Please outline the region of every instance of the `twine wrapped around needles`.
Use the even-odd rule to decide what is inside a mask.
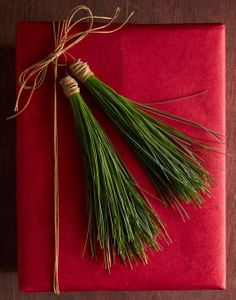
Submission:
[[[8,119],[14,118],[22,113],[28,106],[36,89],[37,89],[43,84],[49,65],[54,64],[54,130],[53,128],[54,144],[53,150],[54,154],[54,235],[55,239],[54,272],[53,287],[55,294],[60,295],[59,280],[58,276],[59,272],[58,268],[59,264],[59,195],[58,172],[58,140],[57,107],[57,80],[58,66],[63,65],[58,63],[58,58],[62,56],[71,56],[68,52],[69,50],[84,39],[89,34],[105,34],[112,33],[121,29],[129,20],[132,16],[134,12],[130,13],[129,15],[123,23],[115,28],[109,30],[109,26],[117,20],[120,12],[120,8],[116,8],[114,15],[111,17],[94,15],[88,7],[83,5],[79,5],[72,9],[65,20],[52,23],[55,43],[55,49],[47,56],[23,71],[20,75],[18,80],[19,86],[14,110],[15,114],[9,117]],[[74,33],[72,32],[75,26],[82,22],[87,22],[87,29],[83,31]],[[22,108],[19,108],[23,90],[30,90],[29,96]],[[101,21],[108,21],[104,25],[94,26],[94,20]],[[85,16],[73,21],[81,12],[86,14]]]
[[[71,76],[67,76],[60,80],[60,85],[62,86],[64,94],[65,94],[67,98],[69,98],[75,94],[80,93],[80,89],[78,85],[78,84],[75,79],[74,80]]]

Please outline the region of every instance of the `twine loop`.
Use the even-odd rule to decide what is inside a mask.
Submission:
[[[68,15],[65,20],[57,22],[53,22],[53,28],[55,45],[55,49],[46,57],[40,60],[23,71],[20,75],[18,81],[19,87],[14,110],[16,113],[7,119],[15,117],[24,111],[29,104],[36,89],[42,85],[45,79],[48,68],[51,63],[56,64],[59,66],[66,64],[58,64],[57,59],[62,56],[66,57],[71,56],[68,52],[69,50],[84,39],[89,34],[94,33],[98,33],[102,34],[115,32],[121,29],[129,20],[132,16],[134,12],[130,13],[129,15],[123,23],[112,29],[107,28],[112,25],[119,15],[120,11],[120,7],[116,9],[114,15],[111,17],[93,15],[92,11],[87,6],[81,5],[75,7]],[[30,89],[30,94],[26,102],[23,107],[19,110],[19,104],[23,91],[23,90]],[[79,32],[75,32],[75,26],[80,23],[86,21],[87,29]],[[94,26],[94,20],[103,21],[108,21],[104,25]],[[73,20],[80,12],[84,12],[86,15],[74,21]]]

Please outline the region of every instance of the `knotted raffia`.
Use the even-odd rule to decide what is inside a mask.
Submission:
[[[90,76],[94,74],[90,69],[90,68],[87,63],[88,62],[84,62],[79,59],[75,61],[69,66],[69,68],[72,73],[80,82],[84,83]]]
[[[54,80],[53,84],[54,88],[54,126],[53,133],[54,173],[54,231],[55,247],[54,264],[53,287],[54,293],[60,295],[59,278],[59,208],[59,183],[58,160],[58,135],[57,112],[57,90],[58,66],[65,66],[65,64],[58,64],[59,57],[64,56],[65,58],[65,62],[67,62],[67,57],[73,57],[68,51],[83,40],[89,34],[101,34],[112,33],[121,29],[129,20],[132,16],[134,12],[130,13],[124,22],[114,28],[108,29],[108,27],[118,18],[120,11],[119,7],[115,10],[115,14],[111,17],[94,15],[90,9],[84,5],[79,5],[70,11],[65,20],[57,22],[52,22],[53,34],[54,35],[55,49],[44,58],[25,69],[18,78],[19,88],[16,99],[15,108],[14,107],[15,114],[9,117],[8,119],[14,118],[22,113],[27,108],[30,103],[34,93],[43,83],[50,65],[54,65]],[[66,95],[70,95],[71,92],[79,92],[79,86],[75,87],[73,82],[67,78],[64,83],[65,86],[69,84],[69,88],[66,88]],[[87,27],[84,31],[75,32],[73,31],[76,25],[86,21]],[[29,96],[21,108],[19,108],[22,96],[24,90],[29,90]],[[95,26],[94,21],[98,19],[98,23],[102,20],[108,22],[99,26]],[[87,73],[83,71],[84,76],[81,78],[85,80],[89,77]],[[86,15],[79,18],[76,16],[83,11]]]
[[[61,85],[65,94],[68,98],[73,95],[77,93],[80,93],[80,89],[76,80],[70,76],[66,76],[60,81],[60,85]]]

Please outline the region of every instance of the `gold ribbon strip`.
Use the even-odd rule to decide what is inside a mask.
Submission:
[[[116,8],[114,16],[110,17],[93,15],[92,11],[87,6],[81,5],[71,10],[66,19],[57,23],[53,22],[53,28],[55,44],[55,48],[47,57],[40,60],[23,71],[19,77],[19,87],[14,110],[15,114],[9,117],[8,119],[14,118],[23,112],[27,107],[29,105],[35,90],[41,86],[45,79],[49,65],[54,64],[54,124],[53,128],[54,132],[53,150],[54,154],[54,236],[55,242],[53,288],[55,294],[60,295],[59,276],[59,183],[58,160],[58,135],[57,112],[57,88],[58,66],[67,66],[64,64],[58,64],[58,58],[63,55],[66,57],[71,56],[68,52],[71,48],[83,40],[88,34],[95,33],[99,33],[103,34],[108,33],[112,33],[121,29],[129,20],[132,16],[134,12],[129,15],[124,22],[119,25],[114,29],[107,29],[118,17],[120,12],[120,8]],[[31,91],[26,102],[20,110],[19,106],[23,91],[27,89]],[[86,22],[88,25],[87,29],[83,31],[74,33],[72,32],[76,25],[81,22]],[[108,23],[96,27],[94,24],[95,19],[99,21],[104,20]],[[84,12],[86,15],[74,21],[73,20],[80,12]]]

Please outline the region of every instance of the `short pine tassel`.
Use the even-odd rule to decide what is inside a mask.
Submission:
[[[153,113],[159,115],[202,129],[218,138],[218,134],[211,131],[197,124],[192,122],[156,109],[144,104],[137,103],[122,96],[112,89],[93,74],[86,63],[79,60],[70,65],[70,70],[77,80],[81,81],[99,103],[110,118],[118,127],[131,146],[134,152],[142,164],[157,190],[160,198],[164,204],[173,207],[181,202],[194,204],[200,206],[203,202],[202,194],[209,194],[209,187],[212,182],[211,176],[203,167],[200,163],[202,159],[198,154],[204,150],[214,150],[209,146],[203,144],[189,136],[157,119],[149,113]]]
[[[145,263],[147,262],[146,248],[153,248],[160,251],[160,246],[157,241],[157,237],[168,236],[160,219],[145,198],[138,190],[134,180],[120,159],[112,144],[86,104],[80,94],[77,82],[72,77],[68,76],[61,81],[65,94],[69,97],[74,117],[77,132],[80,142],[82,150],[87,183],[88,203],[88,234],[87,238],[90,243],[92,257],[96,257],[96,246],[98,241],[103,253],[104,265],[107,270],[110,270],[115,254],[119,255],[125,264],[130,264],[138,258]]]

